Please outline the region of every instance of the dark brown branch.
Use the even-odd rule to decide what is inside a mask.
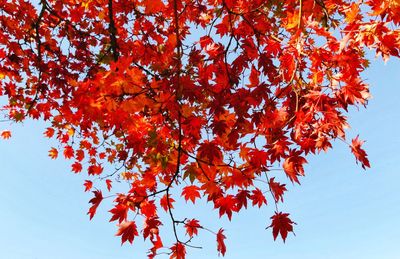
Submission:
[[[181,60],[182,58],[182,50],[181,52],[182,43],[180,38],[179,25],[179,20],[178,7],[177,0],[174,0],[174,18],[175,30],[176,40],[177,62],[178,60],[177,69],[177,81],[178,79],[177,86],[177,98],[180,99],[183,89],[183,85],[180,84],[180,76],[182,64]]]
[[[172,212],[172,208],[169,196],[169,190],[173,183],[175,181],[179,174],[180,170],[181,157],[182,149],[181,147],[182,143],[182,129],[181,116],[181,112],[179,109],[178,114],[178,124],[179,130],[178,128],[179,133],[178,144],[178,152],[176,170],[169,184],[166,189],[167,199],[168,211],[170,215],[172,222],[174,234],[177,242],[181,242],[178,237],[175,223],[177,222],[174,217]]]
[[[37,67],[39,72],[38,76],[38,80],[36,88],[36,92],[34,97],[32,101],[29,104],[26,114],[28,114],[36,103],[39,98],[39,91],[43,91],[42,82],[42,72],[43,74],[42,66],[43,60],[41,47],[42,49],[42,44],[40,32],[40,26],[42,22],[43,17],[46,10],[47,3],[46,0],[41,0],[40,3],[42,6],[40,12],[36,21],[34,25],[35,33],[35,39],[37,47]]]
[[[117,36],[117,30],[115,26],[114,16],[113,11],[113,0],[109,0],[108,3],[109,24],[108,30],[110,34],[110,43],[114,61],[117,61],[119,56],[117,40],[116,34]]]
[[[38,60],[39,72],[41,71],[42,55],[41,46],[42,44],[40,34],[40,25],[42,21],[42,19],[46,10],[46,6],[47,4],[46,0],[41,0],[41,3],[42,7],[39,14],[38,18],[35,24],[34,23],[35,31],[35,38],[37,46],[37,56]]]

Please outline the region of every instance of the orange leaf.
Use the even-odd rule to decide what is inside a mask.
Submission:
[[[194,205],[196,198],[200,198],[201,197],[199,192],[200,188],[196,186],[192,185],[191,186],[187,186],[183,188],[182,195],[183,195],[185,200],[188,201],[190,199]]]
[[[359,20],[360,16],[360,11],[359,4],[355,3],[352,3],[351,7],[349,9],[346,13],[346,18],[345,20],[349,23],[351,23],[355,21]]]
[[[3,130],[0,135],[2,135],[0,136],[4,139],[8,139],[11,138],[11,131],[7,130]]]
[[[49,156],[53,159],[56,159],[58,156],[58,152],[56,148],[51,148],[49,152]]]
[[[287,14],[286,29],[290,30],[291,29],[296,28],[299,24],[300,21],[299,12],[297,11],[293,12],[288,12]]]

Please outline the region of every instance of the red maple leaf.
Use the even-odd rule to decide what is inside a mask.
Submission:
[[[92,187],[93,185],[92,181],[88,180],[85,180],[84,187],[85,185],[85,192],[89,191]]]
[[[72,169],[73,172],[78,173],[82,171],[82,164],[78,162],[76,162],[71,165]]]
[[[247,190],[240,190],[236,195],[237,205],[237,209],[240,210],[244,205],[244,208],[247,208],[247,200],[250,196],[249,191]]]
[[[151,259],[155,258],[157,255],[157,250],[163,247],[163,244],[161,239],[159,235],[157,234],[154,239],[151,240],[153,246],[149,251],[148,258]]]
[[[275,182],[274,179],[276,178],[272,177],[269,182],[269,186],[276,202],[278,202],[280,199],[283,203],[283,195],[286,190],[287,192],[286,185],[284,184],[280,184],[279,182]]]
[[[151,13],[156,13],[162,11],[163,7],[164,9],[165,7],[162,1],[160,0],[145,0],[143,1],[145,8],[145,12],[150,14]]]
[[[182,195],[186,201],[191,200],[194,205],[196,198],[200,198],[201,197],[199,192],[200,188],[194,185],[190,185],[192,186],[187,186],[183,188]]]
[[[167,196],[175,190],[188,203],[204,198],[230,220],[233,213],[248,207],[248,203],[260,207],[266,204],[264,173],[282,164],[285,175],[294,183],[299,183],[299,177],[304,175],[306,156],[328,150],[336,139],[346,140],[347,114],[352,105],[366,105],[370,96],[369,87],[362,77],[368,61],[361,48],[370,48],[385,59],[400,55],[400,0],[336,1],[326,6],[309,1],[301,6],[300,14],[294,0],[285,5],[278,1],[248,0],[201,1],[153,0],[129,1],[40,1],[1,1],[0,24],[0,71],[1,121],[20,122],[29,119],[42,119],[49,124],[43,135],[58,142],[48,153],[52,160],[62,155],[68,159],[75,159],[70,169],[77,174],[83,172],[98,179],[106,179],[102,187],[110,192],[118,187],[118,195],[110,209],[111,220],[120,223],[118,232],[124,242],[131,242],[139,233],[153,244],[149,257],[154,257],[163,245],[158,232],[162,222],[157,213],[161,207],[174,219],[172,208],[175,201]],[[201,232],[198,220],[183,219],[174,223],[177,243],[171,248],[171,258],[184,258],[188,244],[180,242],[179,235],[185,230],[190,239]],[[275,240],[280,234],[285,241],[294,224],[285,213],[276,212],[270,225]],[[353,154],[364,169],[371,166],[358,135],[349,145]],[[267,184],[275,203],[282,202],[287,186],[271,178]],[[89,214],[91,220],[103,198],[101,191],[96,189],[90,203]],[[130,209],[145,219],[142,232],[138,231],[134,222],[128,220]],[[217,235],[219,253],[225,255],[224,234],[221,228]],[[104,170],[116,166],[115,179],[103,175]],[[85,192],[93,191],[93,183],[87,179],[84,184]],[[0,138],[9,139],[12,132],[0,130]],[[114,185],[121,178],[126,185]],[[68,38],[68,48],[61,43]]]
[[[153,243],[153,241],[155,236],[158,236],[159,232],[159,226],[162,225],[162,224],[158,217],[156,216],[152,217],[150,217],[146,218],[145,223],[143,230],[143,235],[144,239],[147,239],[150,235],[150,237]],[[156,242],[158,241],[156,240],[155,240]]]
[[[216,236],[217,242],[217,251],[223,255],[224,256],[226,252],[226,246],[224,241],[226,238],[227,237],[223,234],[224,230],[221,228],[220,228]]]
[[[253,206],[258,205],[259,209],[263,204],[267,204],[267,201],[264,195],[260,189],[256,188],[256,189],[252,191],[252,195],[250,195],[250,199],[252,200],[252,204]]]
[[[198,152],[200,159],[207,161],[209,163],[216,163],[221,161],[223,156],[221,151],[219,147],[216,143],[206,141],[199,146]]]
[[[113,214],[113,215],[109,221],[111,222],[112,221],[118,220],[119,222],[120,223],[126,220],[126,219],[128,215],[128,211],[129,207],[125,204],[119,203],[112,209],[109,212]]]
[[[198,235],[198,229],[201,228],[201,225],[200,225],[198,220],[194,219],[190,220],[187,220],[189,221],[185,222],[186,233],[191,237],[194,235]]]
[[[103,167],[100,165],[90,165],[88,168],[88,174],[91,175],[100,175],[103,171]]]
[[[107,187],[108,191],[111,191],[112,185],[112,180],[108,179],[106,179],[106,182],[105,180]]]
[[[53,128],[49,127],[49,129],[48,127],[44,133],[44,135],[48,138],[50,138],[54,135],[55,131]]]
[[[97,209],[99,205],[103,199],[102,192],[99,190],[95,190],[97,191],[93,191],[95,197],[90,200],[89,203],[93,204],[92,205],[89,209],[88,213],[86,213],[90,216],[90,220],[92,219],[95,214]]]
[[[172,203],[176,201],[171,197],[167,198],[167,194],[165,194],[160,200],[160,205],[167,213],[169,206],[172,210],[174,208]],[[169,203],[168,205],[168,201],[169,199]]]
[[[155,201],[153,200],[147,200],[140,203],[140,209],[142,214],[147,217],[154,217],[152,216],[156,215],[156,208],[157,210],[155,203],[154,205]]]
[[[304,171],[303,164],[307,162],[305,158],[295,155],[297,156],[291,156],[285,159],[284,163],[283,164],[283,168],[286,174],[292,182],[300,183],[298,179],[298,176],[304,176]]]
[[[272,230],[274,239],[275,241],[277,237],[279,233],[280,234],[284,242],[285,242],[288,232],[293,232],[293,224],[297,224],[295,223],[289,219],[289,213],[276,212],[274,213],[276,214],[271,217],[272,221],[271,225],[268,227],[272,227]]]
[[[214,203],[214,208],[219,208],[219,215],[220,217],[225,214],[227,214],[229,220],[231,220],[232,214],[232,212],[234,212],[238,211],[237,206],[237,199],[232,195],[227,195],[227,196],[216,199]]]
[[[249,78],[250,84],[247,85],[250,87],[255,87],[259,84],[260,80],[259,82],[260,71],[258,70],[253,66],[252,65],[251,72]]]
[[[119,227],[118,232],[117,230],[116,236],[121,236],[121,244],[123,244],[127,241],[131,243],[132,244],[135,237],[139,235],[137,229],[137,227],[135,221],[125,221],[118,225]]]
[[[170,259],[185,259],[186,252],[185,245],[180,242],[177,242],[170,248],[172,252]]]
[[[66,146],[64,149],[63,153],[65,158],[68,159],[72,158],[74,155],[74,151],[72,147],[70,146]]]
[[[365,141],[359,140],[358,135],[356,138],[352,140],[352,142],[350,146],[352,152],[356,158],[356,162],[357,161],[361,162],[362,168],[365,169],[367,168],[365,167],[370,167],[370,163],[367,157],[367,153],[365,151],[362,147],[362,146]]]

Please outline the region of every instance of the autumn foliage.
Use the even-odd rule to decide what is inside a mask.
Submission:
[[[200,232],[210,232],[216,236],[216,249],[223,256],[226,252],[224,229],[211,230],[192,215],[182,218],[176,218],[174,204],[183,201],[198,204],[199,199],[211,203],[220,216],[230,219],[249,206],[260,207],[270,205],[276,210],[264,227],[269,226],[275,239],[280,235],[284,241],[296,224],[278,206],[287,190],[284,175],[290,182],[298,183],[305,172],[306,156],[330,149],[334,140],[343,140],[363,168],[370,166],[367,156],[358,137],[350,141],[346,139],[347,112],[351,106],[365,106],[370,98],[368,83],[360,76],[368,66],[367,49],[386,60],[391,56],[399,57],[400,47],[400,0],[369,0],[365,1],[335,0],[240,0],[64,0],[12,1],[0,0],[0,91],[3,119],[1,137],[8,140],[12,133],[3,127],[4,121],[21,122],[29,118],[46,121],[49,126],[44,135],[58,140],[59,145],[50,149],[49,156],[54,159],[60,156],[72,160],[72,172],[88,174],[84,189],[93,193],[88,214],[91,220],[105,197],[112,198],[115,204],[110,210],[110,220],[118,225],[117,236],[131,243],[140,235],[150,243],[149,258],[156,256],[160,249],[167,250],[171,258],[183,258]],[[175,243],[165,245],[159,231],[166,224],[171,224]],[[125,192],[114,191],[117,185],[126,186]],[[160,214],[166,215],[171,220],[161,223]],[[187,233],[179,236],[178,228]],[[117,169],[111,172],[109,163]]]

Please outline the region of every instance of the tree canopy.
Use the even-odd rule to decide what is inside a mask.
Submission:
[[[110,220],[118,224],[117,234],[123,242],[132,242],[139,235],[150,242],[149,259],[166,249],[171,258],[185,258],[187,247],[196,247],[192,241],[204,230],[215,234],[218,253],[224,255],[226,251],[224,229],[209,229],[191,214],[179,219],[174,212],[174,202],[196,203],[201,198],[211,203],[221,216],[229,219],[249,206],[262,207],[268,204],[274,206],[275,212],[266,224],[275,239],[279,236],[285,241],[295,224],[279,207],[287,190],[281,176],[287,176],[288,182],[299,183],[304,171],[307,155],[328,151],[335,140],[340,140],[349,147],[356,160],[364,169],[370,166],[361,138],[346,139],[346,130],[349,126],[346,115],[350,107],[366,105],[370,97],[368,84],[361,75],[369,65],[368,50],[385,59],[400,56],[400,0],[373,0],[361,1],[339,0],[290,0],[286,1],[240,0],[66,0],[14,1],[0,0],[0,95],[4,101],[1,110],[5,122],[22,122],[28,118],[47,121],[46,137],[58,140],[59,146],[49,149],[49,156],[55,159],[59,155],[72,160],[72,171],[89,175],[84,184],[85,190],[94,192],[88,214],[92,220],[100,203],[106,198],[114,199]],[[172,225],[175,243],[165,245],[158,229],[166,224]],[[5,129],[0,133],[4,139],[11,138],[11,132]],[[115,188],[122,183],[130,187],[121,192]],[[163,212],[170,220],[162,223],[160,216]],[[110,164],[117,168],[110,172]]]

